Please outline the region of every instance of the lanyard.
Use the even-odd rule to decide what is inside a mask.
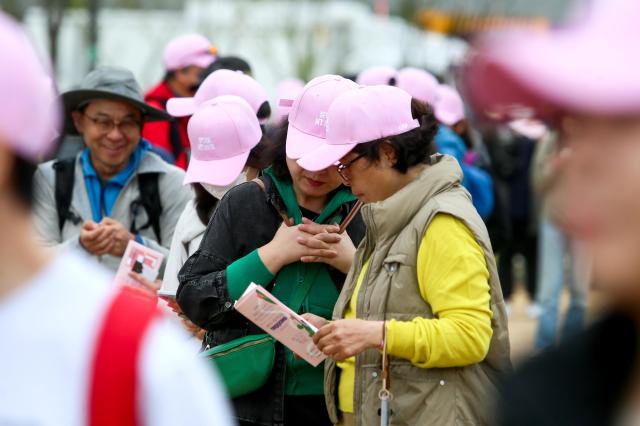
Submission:
[[[389,357],[387,353],[387,343],[386,322],[383,327],[384,334],[383,339],[382,368],[382,386],[378,394],[381,404],[380,415],[381,419],[380,424],[382,426],[389,426],[390,406],[390,402],[393,398],[393,395],[390,390],[390,368]]]

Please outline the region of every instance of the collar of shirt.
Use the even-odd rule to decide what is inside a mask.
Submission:
[[[98,223],[102,220],[104,216],[111,217],[111,211],[121,191],[138,168],[142,157],[145,151],[149,150],[149,143],[142,139],[132,154],[126,167],[107,182],[102,182],[97,173],[91,161],[89,149],[85,148],[81,155],[81,163],[86,187],[92,211],[92,215],[94,222]]]

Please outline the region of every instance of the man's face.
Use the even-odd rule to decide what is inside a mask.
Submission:
[[[137,146],[141,137],[141,126],[142,120],[141,111],[134,105],[125,101],[107,100],[94,100],[85,108],[84,112],[73,112],[73,120],[78,131],[83,137],[86,144],[90,151],[92,163],[100,175],[113,176],[126,167],[132,153]]]
[[[565,120],[563,142],[570,151],[559,188],[567,224],[577,238],[585,243],[587,249],[593,256],[593,281],[602,286],[606,286],[621,300],[640,301],[640,118],[617,119],[594,117],[579,117]]]

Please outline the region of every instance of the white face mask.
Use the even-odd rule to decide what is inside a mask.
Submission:
[[[236,186],[247,181],[247,172],[243,171],[236,179],[235,181],[230,184],[226,186],[217,186],[201,182],[201,184],[207,192],[208,192],[218,200],[222,199],[225,194],[231,189]]]

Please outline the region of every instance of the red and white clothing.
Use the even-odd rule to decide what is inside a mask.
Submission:
[[[174,154],[171,138],[171,123],[167,121],[145,122],[141,136],[155,146],[164,150],[172,155]],[[166,110],[166,102],[170,99],[177,96],[171,90],[166,82],[162,81],[145,94],[145,102],[154,107],[162,110]],[[187,128],[189,117],[176,117],[179,134],[182,145],[182,151],[175,160],[175,165],[186,170],[188,162],[187,152],[190,148],[190,144],[188,139]]]
[[[67,251],[60,254],[33,279],[0,301],[0,425],[45,425],[78,426],[86,424],[93,352],[104,315],[116,293],[110,273],[82,253]],[[187,342],[187,337],[170,319],[159,316],[151,323],[143,338],[138,361],[138,411],[143,425],[233,425],[230,408],[223,390],[218,385],[211,370],[198,359]]]

